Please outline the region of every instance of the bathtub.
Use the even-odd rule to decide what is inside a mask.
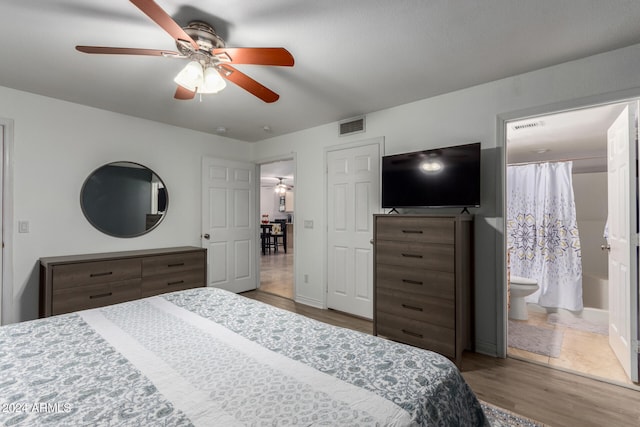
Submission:
[[[583,282],[582,286],[583,290],[583,303],[584,307],[599,309],[608,310],[608,277],[601,277],[597,275],[589,273],[583,273]]]
[[[546,308],[534,303],[527,303],[527,309],[536,312],[557,313],[563,318],[582,318],[592,322],[605,325],[609,323],[608,302],[608,278],[589,273],[583,273],[583,303],[584,307],[581,312],[575,312],[563,309],[553,308]]]

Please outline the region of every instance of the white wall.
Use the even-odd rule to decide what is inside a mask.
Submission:
[[[0,87],[0,118],[14,120],[14,147],[13,170],[14,177],[13,290],[14,295],[13,320],[18,321],[36,318],[38,313],[38,261],[39,257],[189,245],[200,246],[201,212],[201,157],[205,155],[246,161],[250,156],[250,143],[188,130]],[[140,163],[154,170],[165,181],[169,196],[169,204],[166,218],[154,231],[144,236],[126,239],[110,237],[96,230],[85,220],[80,207],[80,190],[87,176],[96,168],[106,163],[120,160],[127,160]],[[17,233],[17,221],[29,220],[30,230],[29,234]]]
[[[273,187],[260,187],[260,216],[267,214],[270,222],[274,219],[274,213],[277,212],[276,203],[275,193]]]
[[[574,173],[572,177],[576,208],[576,215],[580,239],[582,260],[582,292],[584,306],[589,308],[608,309],[608,252],[601,249],[601,245],[606,244],[603,235],[608,213],[608,185],[607,172],[599,172],[597,173]]]
[[[480,141],[482,145],[482,207],[473,211],[476,216],[475,238],[476,260],[475,318],[477,350],[489,354],[497,354],[502,325],[498,323],[503,284],[502,259],[497,259],[502,250],[503,235],[501,229],[503,211],[502,198],[498,193],[502,180],[501,152],[503,141],[497,141],[499,116],[536,107],[566,102],[580,98],[640,87],[640,45],[611,52],[427,99],[366,115],[366,133],[343,137],[337,137],[337,122],[266,140],[255,144],[254,158],[258,159],[295,152],[297,156],[296,175],[296,252],[299,256],[296,273],[296,298],[302,301],[323,302],[325,294],[324,256],[326,220],[325,215],[323,158],[325,147],[381,136],[385,137],[385,149],[387,154]],[[314,220],[314,229],[304,228],[301,223],[306,220]],[[309,284],[300,279],[308,274]]]
[[[280,202],[280,194],[275,193],[273,185],[272,187],[260,187],[260,216],[263,214],[268,214],[269,221],[273,221],[276,219],[288,219],[288,212],[279,212]]]
[[[601,245],[605,243],[603,234],[608,212],[607,187],[607,173],[602,171],[597,173],[579,173],[572,176],[576,209],[576,215],[580,237],[583,270],[583,274],[590,274],[602,278],[608,277],[608,252],[601,250]]]

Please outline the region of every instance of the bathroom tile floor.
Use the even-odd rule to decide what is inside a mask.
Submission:
[[[533,325],[553,329],[562,329],[564,335],[561,352],[558,358],[545,356],[515,348],[508,347],[508,356],[510,357],[532,361],[554,367],[603,379],[610,382],[629,385],[634,385],[627,377],[622,367],[608,344],[608,336],[584,331],[567,327],[562,325],[547,323],[547,314],[530,311],[528,321],[519,321]]]

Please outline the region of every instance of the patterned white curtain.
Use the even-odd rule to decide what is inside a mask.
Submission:
[[[526,302],[533,302],[545,307],[562,308],[574,311],[582,311],[582,271],[580,241],[578,232],[572,178],[572,162],[552,162],[507,167],[507,239],[510,256],[511,274],[537,280],[540,288],[537,292],[526,298]]]

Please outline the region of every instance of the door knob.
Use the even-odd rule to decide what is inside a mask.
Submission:
[[[204,234],[203,237],[204,238],[208,240],[210,239],[210,235],[207,233],[208,234]]]
[[[605,244],[601,245],[601,250],[605,250],[610,251],[611,248],[609,244],[603,245]]]

